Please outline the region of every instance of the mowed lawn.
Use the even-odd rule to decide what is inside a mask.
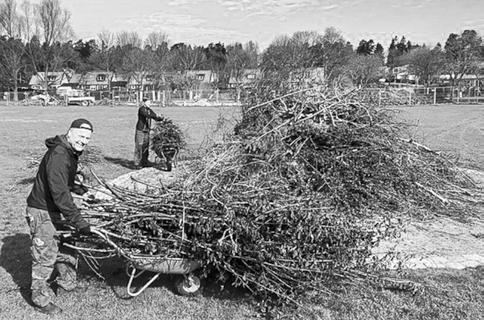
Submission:
[[[411,134],[417,141],[426,145],[437,151],[448,153],[456,156],[456,160],[460,162],[463,166],[484,170],[484,105],[445,105],[427,106],[402,107],[397,109],[400,110],[399,117],[411,125],[410,130]]]
[[[80,117],[93,121],[94,131],[91,146],[102,153],[101,161],[92,166],[99,176],[109,179],[116,177],[131,170],[137,108],[133,106],[61,107],[28,107],[0,106],[0,194],[0,319],[47,319],[47,317],[34,312],[29,304],[28,289],[30,274],[29,235],[23,215],[26,200],[37,168],[29,166],[30,160],[45,152],[44,139],[65,132],[73,119]],[[173,277],[167,276],[158,280],[138,297],[129,300],[125,290],[128,276],[118,271],[124,265],[116,260],[105,265],[107,279],[103,282],[81,264],[81,290],[57,297],[57,303],[66,311],[58,319],[249,319],[257,317],[258,307],[243,290],[220,292],[214,283],[204,283],[205,290],[195,297],[183,297],[176,294],[173,287]],[[426,286],[424,292],[415,296],[408,293],[381,291],[376,289],[355,287],[340,296],[326,299],[322,304],[311,305],[312,312],[300,311],[300,319],[476,319],[484,312],[482,300],[483,284],[483,269],[460,270],[438,270],[413,272],[408,275]],[[459,153],[467,165],[482,168],[483,146],[482,129],[484,125],[483,106],[422,106],[410,108],[402,108],[399,117],[419,125],[412,129],[414,136],[433,148]],[[184,156],[196,154],[197,148],[225,118],[230,128],[239,113],[238,108],[194,107],[160,108],[154,106],[155,111],[174,120],[186,132],[189,149]],[[135,283],[138,287],[146,277]]]

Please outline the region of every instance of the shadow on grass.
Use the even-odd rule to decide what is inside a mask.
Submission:
[[[103,156],[105,160],[110,162],[124,167],[132,170],[136,169],[136,167],[134,163],[134,161],[122,158],[115,158],[107,156]]]
[[[30,178],[25,178],[20,180],[20,181],[17,182],[18,185],[26,185],[33,184],[35,180],[35,177],[28,177]]]
[[[14,282],[17,285],[22,296],[31,306],[32,304],[30,297],[31,269],[30,236],[27,234],[22,234],[18,233],[12,236],[7,236],[0,240],[2,243],[0,254],[0,267],[2,267],[11,275]]]
[[[139,169],[134,163],[134,161],[126,159],[120,158],[116,158],[105,156],[104,159],[109,162],[119,165],[132,170],[136,170]],[[143,167],[153,167],[161,171],[169,171],[164,164],[160,163],[149,162],[146,166]]]
[[[129,280],[129,276],[126,272],[126,261],[116,258],[109,261],[105,261],[102,266],[102,272],[105,277],[106,284],[117,298],[127,300],[134,298],[127,293],[127,285]],[[250,295],[248,290],[231,286],[229,281],[223,286],[213,277],[201,278],[201,286],[198,292],[193,295],[214,298],[221,300],[236,300],[247,299]],[[173,274],[161,274],[154,282],[149,285],[149,288],[163,288],[180,296],[176,287],[179,282],[183,280],[183,275]],[[135,293],[142,289],[145,285],[156,273],[145,271],[138,277],[134,277],[131,288],[131,292]],[[140,295],[144,295],[143,291]],[[87,275],[87,272],[82,273]]]

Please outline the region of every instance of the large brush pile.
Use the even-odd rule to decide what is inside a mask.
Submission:
[[[400,127],[385,110],[361,103],[357,91],[341,94],[320,88],[306,88],[296,92],[284,94],[260,90],[251,104],[243,109],[243,117],[230,141],[215,147],[201,159],[193,170],[179,185],[156,195],[139,195],[112,189],[119,198],[113,202],[92,204],[88,214],[98,219],[98,224],[114,242],[126,252],[195,259],[202,262],[206,273],[214,271],[224,279],[231,279],[235,285],[246,287],[258,297],[281,302],[298,301],[306,291],[327,289],[330,281],[351,279],[371,271],[377,266],[371,258],[371,250],[381,239],[390,235],[398,228],[398,219],[404,215],[421,215],[430,212],[449,214],[461,213],[465,206],[463,194],[471,185],[445,158],[418,144],[400,139]]]

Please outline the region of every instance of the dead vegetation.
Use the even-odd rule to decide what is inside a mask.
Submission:
[[[116,246],[122,249],[122,254],[145,254],[155,257],[180,257],[202,261],[204,275],[216,274],[219,279],[247,288],[257,297],[272,305],[290,302],[297,304],[309,292],[331,292],[334,286],[360,279],[374,283],[379,281],[375,272],[381,265],[371,257],[371,249],[382,240],[398,232],[401,218],[407,216],[422,217],[437,214],[452,216],[468,214],[476,204],[475,195],[481,192],[449,159],[415,142],[401,139],[402,124],[396,122],[389,111],[363,101],[358,91],[343,92],[323,87],[306,88],[290,91],[274,87],[258,90],[243,111],[243,116],[233,135],[224,142],[215,146],[193,165],[186,177],[170,188],[153,186],[152,191],[142,194],[120,189],[100,181],[111,190],[117,199],[105,202],[91,201],[85,213]],[[414,285],[405,282],[405,289],[415,289]]]

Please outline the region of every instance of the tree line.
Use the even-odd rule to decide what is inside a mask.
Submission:
[[[144,40],[137,32],[119,32],[101,31],[96,39],[72,41],[74,34],[70,23],[71,13],[60,5],[59,0],[43,0],[38,3],[23,2],[19,5],[15,0],[0,0],[0,85],[2,89],[17,92],[19,85],[27,82],[33,74],[71,69],[79,73],[97,70],[128,74],[141,82],[146,75],[160,77],[167,72],[183,72],[189,70],[210,69],[219,74],[219,86],[226,86],[230,76],[240,77],[244,69],[260,68],[264,72],[288,72],[292,70],[317,67],[322,68],[327,79],[337,81],[348,81],[355,85],[365,86],[385,76],[385,66],[390,69],[408,64],[409,72],[418,76],[424,84],[431,84],[439,74],[448,74],[453,84],[457,85],[464,74],[479,72],[479,62],[484,60],[484,47],[480,36],[475,30],[466,30],[460,34],[450,34],[444,46],[439,43],[432,48],[425,45],[413,44],[404,37],[392,39],[385,58],[383,46],[370,39],[362,39],[356,48],[333,27],[329,27],[322,33],[314,31],[300,31],[293,34],[276,37],[264,51],[260,52],[256,42],[224,44],[219,42],[201,46],[181,42],[171,44],[168,35],[162,31],[150,33]]]

